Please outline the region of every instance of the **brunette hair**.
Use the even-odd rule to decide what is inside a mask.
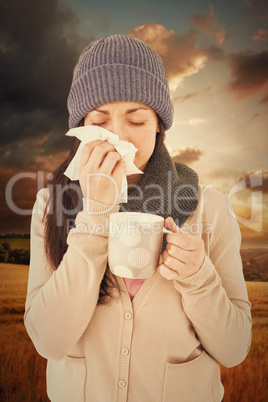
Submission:
[[[58,168],[52,173],[51,178],[47,180],[46,185],[49,189],[49,196],[43,219],[45,226],[44,237],[46,258],[54,270],[58,268],[68,247],[66,239],[69,231],[74,225],[76,215],[82,208],[82,200],[83,196],[79,181],[71,181],[64,173],[74,156],[80,144],[80,140],[74,138],[70,152],[68,156]],[[101,283],[99,295],[98,304],[104,304],[108,302],[112,296],[112,290],[116,287],[119,291],[119,286],[115,276],[112,276],[107,264],[105,273]],[[162,122],[159,118],[160,131],[156,136],[155,151],[163,146],[165,135],[165,130]],[[84,124],[82,119],[80,125]]]

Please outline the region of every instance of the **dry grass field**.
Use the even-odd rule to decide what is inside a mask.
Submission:
[[[8,401],[12,402],[27,401],[49,401],[46,396],[45,379],[45,374],[46,360],[39,356],[36,352],[25,330],[23,323],[23,315],[24,311],[27,286],[28,272],[28,266],[11,264],[0,264],[0,349],[1,353],[0,374],[0,401]]]
[[[247,282],[247,287],[250,300],[252,304],[253,332],[252,330],[252,345],[249,354],[242,364],[236,367],[227,369],[222,366],[222,379],[225,389],[225,393],[224,402],[268,402],[268,282]]]
[[[0,345],[1,355],[0,378],[0,400],[13,402],[20,401],[48,401],[45,389],[45,371],[46,361],[36,353],[27,335],[23,325],[23,315],[27,284],[28,266],[9,264],[0,264]],[[247,282],[250,300],[252,304],[253,326],[253,338],[251,351],[245,361],[237,367],[229,369],[222,367],[222,378],[225,388],[224,402],[264,402],[268,401],[267,375],[268,339],[268,282]]]

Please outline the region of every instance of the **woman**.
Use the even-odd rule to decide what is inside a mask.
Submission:
[[[38,192],[31,225],[31,259],[25,317],[26,328],[38,352],[48,360],[47,373],[47,391],[51,401],[214,401],[221,401],[223,396],[219,364],[229,367],[239,364],[247,356],[251,339],[250,306],[243,276],[240,254],[240,233],[237,223],[230,212],[226,197],[211,189],[199,187],[196,173],[185,165],[173,163],[163,143],[164,133],[172,124],[173,109],[164,68],[160,58],[146,43],[129,37],[116,35],[92,43],[83,51],[75,68],[68,101],[70,129],[82,125],[98,125],[118,135],[120,139],[133,143],[138,150],[133,163],[145,173],[128,177],[128,203],[121,204],[113,183],[121,189],[125,166],[112,144],[99,140],[88,143],[83,149],[79,166],[79,182],[71,182],[63,175],[78,147],[79,141],[75,139],[70,155],[55,173],[49,188]],[[107,265],[107,234],[95,231],[94,223],[105,225],[110,214],[119,210],[149,212],[164,216],[166,228],[173,231],[166,236],[160,265],[155,274],[145,280],[126,279],[114,276]],[[81,222],[89,231],[81,233],[77,228]],[[68,231],[69,223],[75,219],[75,227]]]

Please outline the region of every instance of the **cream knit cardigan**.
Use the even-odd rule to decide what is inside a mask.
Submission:
[[[220,380],[219,363],[227,367],[235,366],[244,360],[249,350],[251,339],[251,324],[250,305],[243,276],[240,254],[240,233],[237,222],[230,212],[226,197],[212,189],[206,191],[200,186],[198,207],[194,213],[185,223],[183,229],[192,233],[197,231],[205,242],[206,258],[199,272],[183,280],[168,281],[157,272],[145,281],[131,303],[123,278],[118,278],[122,291],[120,296],[115,290],[113,299],[109,304],[96,306],[100,284],[106,268],[107,258],[107,234],[97,230],[99,224],[107,222],[108,214],[103,213],[103,204],[96,204],[99,214],[91,215],[83,210],[77,214],[76,223],[86,223],[87,232],[79,234],[75,228],[70,230],[67,240],[69,246],[57,270],[53,271],[46,259],[44,251],[44,227],[42,220],[48,189],[39,190],[33,212],[31,227],[31,256],[25,316],[25,326],[39,354],[48,359],[47,372],[47,390],[49,398],[54,402],[77,402],[81,401],[100,402],[191,402],[221,402],[224,390]]]

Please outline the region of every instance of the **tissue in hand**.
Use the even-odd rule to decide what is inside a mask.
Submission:
[[[66,133],[66,136],[74,136],[78,138],[81,142],[79,146],[75,155],[64,173],[66,176],[72,180],[78,180],[78,168],[82,149],[86,143],[99,139],[103,141],[106,141],[113,145],[118,153],[121,155],[122,159],[126,167],[126,171],[122,183],[121,197],[120,202],[125,204],[127,201],[127,180],[125,176],[135,174],[143,174],[143,172],[134,165],[134,159],[137,149],[132,143],[125,141],[121,141],[117,135],[101,127],[89,125],[90,126],[83,126],[71,129]]]

